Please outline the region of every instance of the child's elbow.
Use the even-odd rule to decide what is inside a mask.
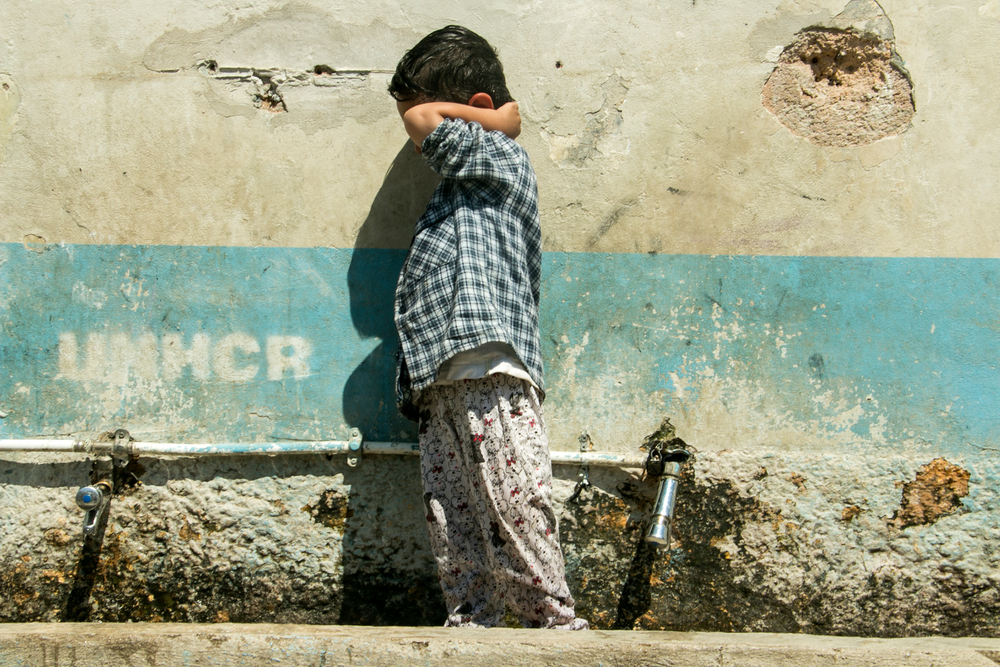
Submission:
[[[422,105],[418,105],[408,110],[403,116],[404,126],[408,135],[418,147],[422,145],[424,139],[432,133],[444,119],[440,114],[430,109],[422,109]]]

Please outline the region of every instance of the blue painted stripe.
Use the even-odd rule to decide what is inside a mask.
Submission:
[[[655,424],[662,415],[692,414],[711,401],[726,410],[739,403],[750,412],[744,427],[748,441],[763,430],[780,445],[787,426],[879,447],[925,441],[944,451],[996,446],[1000,414],[1000,378],[997,373],[998,260],[685,256],[575,253],[545,253],[542,328],[549,394],[546,404],[556,423],[597,430],[625,411],[646,411],[646,423]],[[412,425],[396,415],[392,397],[395,339],[391,316],[394,285],[404,252],[389,250],[149,246],[48,246],[43,253],[8,243],[0,247],[0,409],[10,413],[0,421],[0,438],[127,427],[149,440],[228,441],[299,439],[346,439],[349,426],[360,427],[368,440],[414,439]]]
[[[722,403],[751,401],[757,420],[744,425],[748,441],[758,427],[772,430],[768,444],[794,446],[795,441],[781,441],[782,425],[832,436],[849,429],[860,444],[926,444],[936,449],[976,451],[976,446],[996,446],[1000,421],[1000,380],[997,350],[1000,304],[995,296],[1000,275],[1000,261],[987,259],[660,256],[559,254],[546,257],[545,326],[551,402],[559,406],[575,402],[574,413],[606,413],[588,390],[573,398],[559,390],[570,381],[581,387],[605,386],[608,404],[640,405],[644,393],[664,393],[664,414],[677,415],[696,407],[706,386],[723,395],[712,398]],[[574,344],[579,344],[589,332],[588,343],[571,368],[565,363]]]

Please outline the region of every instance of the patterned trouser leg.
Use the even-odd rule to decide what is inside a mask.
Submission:
[[[551,465],[537,392],[528,382],[501,374],[432,387],[422,393],[420,401],[420,439],[424,497],[430,536],[449,613],[447,626],[501,626],[505,603],[526,627],[587,628],[586,621],[575,618],[573,601],[565,581],[564,565],[551,498]]]

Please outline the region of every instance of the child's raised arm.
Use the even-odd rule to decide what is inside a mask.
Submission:
[[[500,131],[512,139],[520,135],[521,123],[517,102],[506,103],[498,109],[492,109],[462,104],[443,102],[431,102],[413,106],[404,113],[403,118],[405,129],[419,151],[424,139],[432,133],[445,118],[459,119],[468,122],[478,122],[486,131]]]

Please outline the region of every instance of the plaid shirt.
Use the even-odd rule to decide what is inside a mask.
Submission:
[[[524,149],[500,132],[487,132],[478,124],[447,118],[424,140],[421,151],[429,166],[443,177],[416,226],[415,235],[398,280],[395,301],[395,321],[401,344],[397,378],[397,403],[405,416],[414,417],[411,395],[434,383],[440,365],[456,354],[492,341],[511,344],[537,386],[544,391],[538,322],[541,256],[541,239],[535,175]]]

